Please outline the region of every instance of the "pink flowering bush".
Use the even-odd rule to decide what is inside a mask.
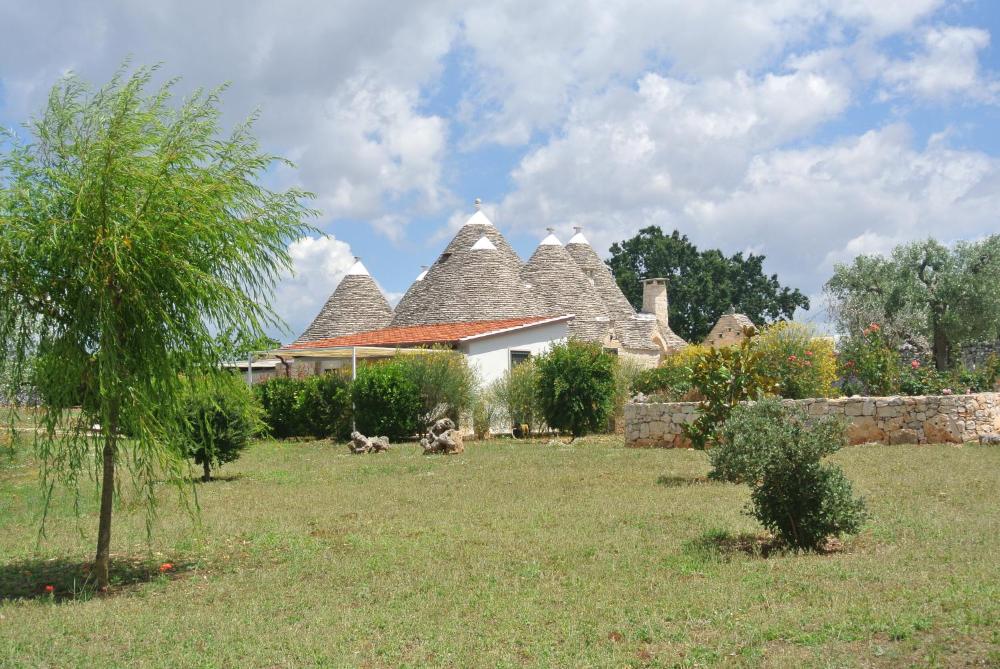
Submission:
[[[838,357],[838,368],[840,379],[841,390],[844,395],[891,395],[899,391],[900,375],[899,355],[878,323],[873,323],[858,334],[853,334],[842,341]]]

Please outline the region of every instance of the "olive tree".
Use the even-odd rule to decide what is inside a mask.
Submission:
[[[310,229],[303,221],[313,213],[303,204],[309,195],[296,189],[276,192],[261,186],[261,178],[279,159],[262,151],[252,133],[253,116],[224,135],[220,123],[220,91],[197,91],[180,102],[173,97],[174,81],[154,87],[155,68],[121,69],[108,84],[94,91],[73,75],[56,83],[42,112],[25,126],[27,139],[8,132],[0,159],[0,312],[0,366],[14,385],[23,382],[27,360],[33,360],[32,381],[42,399],[41,426],[34,439],[48,496],[58,481],[79,492],[78,479],[88,471],[99,483],[100,510],[94,571],[99,589],[108,586],[112,511],[124,467],[147,504],[147,528],[155,511],[154,482],[161,480],[182,481],[185,465],[183,377],[219,375],[221,351],[214,334],[223,330],[242,340],[260,336],[279,320],[268,304],[276,280],[291,267],[286,245]]]
[[[831,314],[843,332],[857,334],[874,322],[879,324],[889,336],[898,340],[928,341],[937,369],[942,372],[951,365],[957,349],[970,342],[996,339],[1000,334],[1000,292],[995,288],[1000,280],[1000,235],[993,235],[980,240],[956,243],[952,247],[930,239],[897,246],[889,256],[859,256],[850,264],[837,265],[825,288],[831,304]]]

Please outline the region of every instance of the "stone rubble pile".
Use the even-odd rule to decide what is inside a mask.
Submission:
[[[462,436],[451,419],[443,418],[435,422],[430,428],[427,434],[420,442],[425,454],[456,454],[464,451],[464,442]]]
[[[389,450],[390,445],[388,437],[382,436],[378,436],[369,438],[356,431],[351,433],[351,441],[347,444],[352,454],[362,454],[384,452]]]

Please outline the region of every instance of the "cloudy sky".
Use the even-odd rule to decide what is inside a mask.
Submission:
[[[69,69],[100,84],[128,57],[182,77],[186,87],[232,84],[223,102],[230,122],[260,107],[259,134],[267,148],[295,160],[298,171],[271,175],[276,184],[296,183],[315,193],[325,238],[306,238],[292,245],[297,271],[278,288],[277,306],[295,334],[303,329],[358,254],[391,298],[397,298],[471,211],[476,197],[525,258],[551,224],[566,241],[573,225],[583,225],[599,253],[648,224],[681,230],[700,246],[763,253],[783,281],[817,297],[834,263],[918,237],[972,238],[1000,230],[1000,60],[1000,7],[992,0],[692,0],[538,2],[367,1],[257,2],[0,0],[0,125],[15,127],[37,110],[52,82]]]

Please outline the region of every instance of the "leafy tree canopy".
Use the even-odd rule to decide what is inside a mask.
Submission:
[[[826,286],[833,318],[844,333],[857,334],[875,321],[898,343],[908,341],[926,345],[933,353],[936,368],[943,370],[950,366],[957,349],[966,342],[995,340],[1000,334],[1000,235],[994,235],[977,242],[960,242],[950,247],[932,239],[897,246],[890,256],[862,255],[849,264],[838,265]]]
[[[186,413],[182,377],[218,378],[223,353],[214,332],[231,332],[235,341],[250,341],[278,322],[268,303],[276,280],[291,267],[286,245],[309,229],[303,222],[311,213],[303,204],[308,194],[294,189],[277,193],[260,186],[260,180],[278,159],[261,151],[251,131],[253,118],[224,135],[220,128],[219,92],[197,91],[181,103],[172,98],[173,81],[150,93],[154,70],[140,67],[130,74],[122,69],[109,84],[94,92],[73,75],[60,81],[52,90],[42,114],[27,126],[30,142],[8,134],[8,150],[0,156],[0,351],[0,369],[13,387],[23,380],[28,359],[35,362],[31,375],[43,401],[44,431],[35,438],[47,492],[58,479],[74,485],[87,471],[99,475],[101,490],[98,545],[94,571],[100,587],[107,587],[112,506],[117,492],[116,465],[128,466],[137,491],[153,509],[155,482],[183,479]]]
[[[809,309],[809,299],[798,290],[781,286],[776,275],[766,275],[762,267],[766,256],[738,253],[728,257],[716,249],[700,251],[685,236],[676,231],[668,236],[656,225],[641,230],[634,238],[612,244],[608,264],[627,299],[638,309],[642,306],[642,278],[663,277],[669,279],[670,326],[676,334],[693,343],[701,342],[719,318],[732,306],[759,325],[779,319],[791,319],[797,308]]]

